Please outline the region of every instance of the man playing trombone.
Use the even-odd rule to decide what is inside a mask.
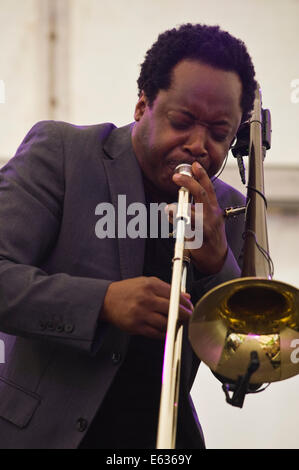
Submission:
[[[253,105],[256,84],[253,65],[244,44],[217,27],[187,24],[162,34],[147,53],[138,80],[139,96],[134,115],[134,123],[118,129],[112,124],[80,127],[53,121],[37,123],[26,136],[13,159],[1,170],[0,189],[0,284],[1,288],[0,327],[6,345],[6,363],[0,366],[0,448],[154,448],[156,444],[164,342],[167,327],[173,247],[172,238],[100,238],[95,235],[95,207],[105,201],[115,206],[118,195],[125,195],[127,204],[175,203],[180,186],[187,188],[195,203],[203,203],[203,245],[189,252],[191,263],[188,271],[187,292],[180,295],[179,320],[186,325],[198,299],[213,286],[240,276],[239,258],[242,248],[243,217],[224,220],[224,207],[244,205],[244,199],[238,192],[215,177],[221,168],[241,123],[247,120]],[[180,396],[176,448],[203,448],[205,441],[189,394],[199,364],[184,333],[182,355]],[[182,163],[192,165],[192,177],[173,173],[175,168]],[[192,208],[191,219],[196,215]]]

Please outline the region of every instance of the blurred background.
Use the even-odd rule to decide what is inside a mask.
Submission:
[[[242,0],[129,0],[0,0],[0,166],[13,156],[22,139],[35,122],[46,119],[64,120],[78,125],[111,122],[119,126],[132,122],[137,95],[137,78],[145,53],[155,40],[160,32],[186,22],[198,22],[213,25],[217,24],[245,42],[255,64],[257,78],[263,91],[263,107],[272,110],[272,147],[265,160],[265,190],[268,201],[268,224],[270,251],[275,267],[275,278],[299,287],[299,158],[298,154],[299,144],[299,0]],[[247,448],[299,448],[298,422],[299,406],[299,376],[272,385],[260,394],[247,396],[243,409],[234,408],[227,404],[220,385],[206,366],[202,364],[192,391],[193,399],[205,433],[207,447],[228,449]],[[234,158],[230,156],[221,178],[245,193]]]

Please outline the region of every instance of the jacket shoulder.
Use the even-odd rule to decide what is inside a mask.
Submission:
[[[77,137],[81,139],[88,139],[93,137],[93,136],[99,140],[104,141],[116,127],[113,123],[105,123],[89,125],[78,125],[62,121],[47,120],[43,120],[36,123],[31,129],[28,134],[29,135],[33,133],[46,133],[50,136],[56,133],[61,134],[65,140],[69,138],[73,139]]]
[[[239,191],[227,183],[217,178],[213,183],[217,198],[219,204],[222,209],[229,207],[241,205],[245,205],[246,197]]]

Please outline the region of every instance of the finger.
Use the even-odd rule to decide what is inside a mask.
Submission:
[[[209,203],[210,201],[209,200],[208,193],[205,188],[200,185],[198,181],[195,180],[195,179],[185,175],[176,174],[173,177],[173,181],[179,186],[181,187],[185,187],[193,197],[195,202]]]
[[[167,329],[167,320],[168,322],[167,316],[162,315],[158,312],[152,312],[150,316],[147,318],[146,323],[146,327],[149,327],[156,330],[157,332],[162,333],[166,333]]]
[[[192,171],[195,178],[199,183],[207,192],[208,195],[211,202],[217,202],[216,194],[214,188],[213,184],[208,174],[204,168],[199,162],[196,162],[192,164]]]
[[[194,198],[194,202],[208,203],[217,201],[214,189],[211,181],[206,172],[202,166],[201,166],[197,162],[193,164],[192,169],[194,177],[192,178],[189,176],[178,174],[173,174],[173,180],[178,186],[182,187],[182,186],[187,188]]]
[[[186,308],[182,305],[180,305],[179,312],[179,320],[183,322],[188,322],[190,319],[192,315],[193,311],[193,309],[190,309]]]
[[[169,299],[170,297],[170,290],[171,288],[170,284],[164,281],[157,277],[149,277],[148,280],[151,286],[152,291],[155,296],[164,298],[165,299]]]
[[[181,293],[180,298],[180,304],[188,310],[190,310],[192,314],[194,307],[190,299],[192,299],[191,298],[190,294],[186,293]]]
[[[191,297],[191,295],[187,292],[182,292],[182,295],[190,299]],[[188,251],[187,249],[186,251]]]
[[[161,340],[165,340],[166,336],[166,332],[161,332],[149,326],[146,326],[142,332],[142,335],[152,339]]]
[[[151,304],[151,308],[153,311],[163,315],[166,317],[168,316],[169,309],[170,289],[170,285],[169,287],[169,297],[153,296]],[[194,307],[190,299],[190,294],[186,293],[182,293],[180,294],[179,303],[180,307],[182,310],[182,315],[188,315],[192,314]]]
[[[164,316],[161,312],[152,312],[150,316],[147,319],[145,323],[144,330],[151,330],[151,334],[155,332],[156,337],[160,337],[165,334],[167,330],[168,316]],[[189,321],[193,313],[193,309],[187,308],[186,309],[183,305],[179,305],[178,319],[180,323],[184,323]]]
[[[169,310],[169,298],[155,297],[152,302],[151,309],[152,311],[157,313],[158,314],[162,315],[167,318]]]

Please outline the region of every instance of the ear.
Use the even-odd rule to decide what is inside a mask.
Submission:
[[[142,91],[135,108],[134,117],[135,121],[139,121],[142,117],[145,111],[147,104],[147,99],[143,91]]]

